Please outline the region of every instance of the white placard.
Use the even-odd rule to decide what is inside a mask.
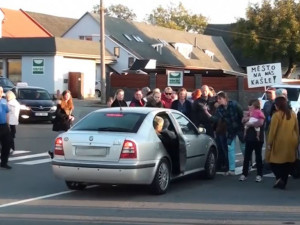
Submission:
[[[266,64],[251,66],[247,67],[248,86],[249,88],[262,87],[270,86],[276,84],[281,84],[282,82],[282,76],[281,63],[275,63],[273,64]]]

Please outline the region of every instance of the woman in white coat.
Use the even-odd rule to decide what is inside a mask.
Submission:
[[[15,94],[11,91],[8,91],[6,94],[7,104],[8,102],[9,114],[8,123],[10,127],[10,134],[11,138],[10,143],[10,151],[12,154],[15,149],[15,145],[14,142],[16,131],[16,127],[19,123],[20,104],[19,103],[16,99],[16,98]]]

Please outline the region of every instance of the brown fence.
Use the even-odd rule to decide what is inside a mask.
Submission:
[[[200,87],[204,84],[211,86],[217,91],[223,90],[228,93],[230,98],[238,101],[244,106],[246,106],[249,100],[255,98],[260,97],[264,91],[264,88],[248,88],[247,79],[246,77],[229,76],[225,77],[203,77],[200,75],[193,76],[184,76],[183,85],[190,92]],[[116,90],[120,88],[124,89],[125,93],[125,100],[131,100],[135,88],[141,88],[147,86],[151,88],[158,88],[161,90],[168,86],[167,83],[167,76],[164,74],[152,74],[148,75],[138,74],[129,74],[125,75],[111,74],[109,78],[108,91],[107,96],[113,96]],[[180,87],[171,87],[176,90]]]

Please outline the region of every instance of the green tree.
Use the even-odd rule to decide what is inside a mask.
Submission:
[[[181,30],[189,32],[203,33],[204,28],[207,26],[207,18],[203,16],[200,14],[193,14],[184,8],[183,4],[181,2],[176,6],[172,5],[165,9],[161,6],[157,7],[156,9],[152,10],[152,12],[145,20],[152,24],[173,29]]]
[[[299,36],[300,32],[300,4],[295,2],[294,0],[274,0],[273,5],[271,0],[263,0],[261,7],[257,4],[249,5],[246,12],[246,19],[239,19],[235,27],[235,44],[240,47],[241,47],[246,56],[254,56],[260,59],[273,61],[280,60],[283,62],[288,64],[288,68],[283,77],[288,79],[296,67],[296,62],[299,62],[300,58],[300,40]]]
[[[122,19],[131,20],[135,20],[136,18],[136,14],[126,6],[125,6],[121,4],[116,4],[118,5],[111,5],[110,7],[106,8],[105,9],[105,14],[109,16],[118,18]],[[100,7],[99,5],[95,5],[93,8],[92,12],[95,13],[100,13]]]

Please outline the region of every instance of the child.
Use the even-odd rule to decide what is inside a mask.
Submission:
[[[251,127],[255,127],[256,135],[256,136],[259,141],[260,132],[260,128],[264,122],[265,118],[264,114],[263,113],[260,109],[260,102],[257,98],[256,100],[253,100],[252,105],[248,106],[249,111],[248,112],[248,120],[245,124],[244,128],[245,128],[244,132],[244,136],[245,136],[248,128]]]

